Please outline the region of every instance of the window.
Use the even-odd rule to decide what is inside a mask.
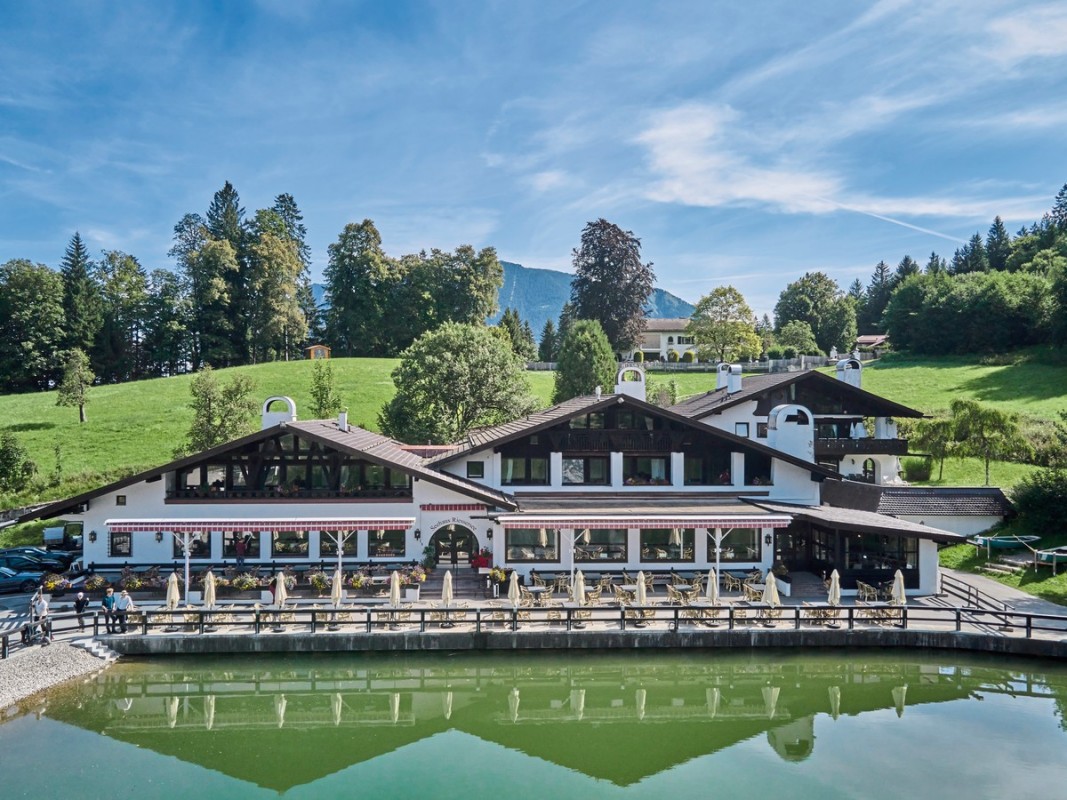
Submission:
[[[749,423],[745,422],[736,422],[735,425],[735,435],[745,438],[749,438]]]
[[[505,531],[506,562],[556,562],[560,561],[559,546],[559,532],[554,529],[510,529]]]
[[[576,562],[587,561],[627,561],[627,529],[587,529],[576,533],[574,547],[574,558]]]
[[[501,459],[501,468],[502,472],[501,483],[505,485],[547,485],[549,481],[548,458],[539,456],[508,456]]]
[[[691,562],[695,560],[694,542],[695,538],[695,529],[644,529],[640,531],[641,561],[670,561],[674,562],[683,561]]]
[[[610,483],[610,470],[608,457],[594,457],[564,458],[562,464],[562,481],[564,485],[606,485]]]
[[[211,557],[211,549],[210,545],[211,537],[211,532],[193,532],[188,534],[190,558],[195,559],[206,559]],[[183,542],[186,534],[179,534],[171,537],[173,541],[173,559],[184,559]]]
[[[309,553],[309,537],[307,531],[276,531],[271,533],[271,556],[277,558],[306,558]]]
[[[772,485],[771,474],[771,460],[770,456],[760,453],[747,452],[745,456],[744,486],[759,486]]]
[[[343,556],[357,556],[358,539],[356,531],[320,531],[320,556],[337,556],[337,546],[336,542],[339,538],[342,542]]]
[[[115,499],[116,503],[116,506],[125,506],[127,501],[126,495],[116,495]]]
[[[246,543],[246,552],[245,557],[251,559],[259,559],[261,556],[261,537],[259,533],[255,533],[235,532],[231,531],[222,533],[222,558],[236,558],[236,551],[235,547],[237,540],[244,538]]]
[[[479,479],[483,479],[485,474],[485,465],[483,461],[469,461],[466,465],[466,472],[467,478]]]
[[[685,485],[732,485],[731,452],[723,450],[709,450],[702,453],[686,454],[684,461],[684,479]]]
[[[570,429],[594,429],[599,430],[604,428],[604,416],[603,412],[596,412],[585,415],[581,415],[573,418],[568,422]]]
[[[668,456],[623,456],[623,480],[626,485],[667,485],[671,484],[670,473],[670,462]]]
[[[690,336],[680,336],[676,338],[679,345],[691,345],[695,344],[695,338]]]
[[[405,531],[391,530],[372,530],[368,532],[369,554],[370,558],[390,558],[403,557],[406,551],[405,540]]]
[[[108,546],[108,556],[132,557],[132,533],[126,533],[110,532]]]
[[[756,434],[757,438],[761,438],[766,439],[768,434],[768,423],[764,422],[758,422],[756,428],[757,426]]]
[[[722,550],[719,556],[719,562],[759,562],[762,557],[762,538],[760,529],[750,528],[735,528],[726,533],[722,540]],[[716,559],[714,534],[709,534],[707,538],[707,560],[713,564]]]

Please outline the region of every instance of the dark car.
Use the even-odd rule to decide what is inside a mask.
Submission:
[[[0,554],[18,554],[27,555],[47,562],[52,561],[68,566],[79,557],[80,553],[64,551],[53,551],[41,547],[27,546],[18,546],[0,549]]]
[[[0,567],[0,591],[9,591],[32,592],[38,587],[40,579],[40,575],[14,571],[5,567]]]
[[[63,573],[69,569],[71,561],[64,556],[60,556],[47,553],[43,554],[29,548],[9,548],[0,551],[0,564],[16,569],[22,566],[29,567],[31,563],[42,565],[45,571]],[[5,563],[1,560],[10,557],[29,559],[23,564],[14,565]]]
[[[32,557],[21,554],[0,554],[0,567],[5,567],[15,572],[24,572],[42,574],[56,571],[55,567]],[[61,566],[60,571],[64,571]]]

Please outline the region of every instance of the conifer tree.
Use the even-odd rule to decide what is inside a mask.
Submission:
[[[1006,270],[1008,259],[1011,254],[1011,238],[999,214],[991,226],[987,235],[985,243],[985,250],[989,269],[999,271]]]
[[[93,346],[102,324],[102,306],[100,289],[93,276],[88,251],[79,235],[76,231],[67,248],[61,263],[60,272],[63,282],[64,337],[63,342],[68,349],[78,348],[87,353]]]
[[[557,336],[555,324],[551,319],[547,319],[542,329],[540,340],[538,347],[538,359],[542,362],[551,362],[555,361],[557,354]]]

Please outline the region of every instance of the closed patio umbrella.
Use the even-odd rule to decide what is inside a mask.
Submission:
[[[717,715],[721,699],[721,692],[719,688],[715,687],[706,689],[706,702],[710,719],[714,719]]]
[[[507,598],[514,608],[518,608],[520,601],[520,592],[517,572],[512,572],[509,583]]]
[[[768,719],[773,719],[776,712],[776,708],[781,688],[777,687],[764,686],[762,690],[762,695],[764,700],[766,713]]]
[[[453,578],[451,571],[447,570],[444,577],[441,596],[442,605],[446,608],[450,606],[454,599]]]
[[[517,724],[520,701],[519,689],[516,687],[511,690],[508,697],[509,715],[512,722]]]
[[[215,695],[207,695],[204,699],[204,706],[205,728],[209,731],[213,729],[215,713]]]
[[[570,695],[570,703],[572,712],[577,720],[581,721],[584,717],[585,693],[585,689],[572,689]]]
[[[546,528],[540,528],[538,535],[538,542],[540,547],[543,548],[547,547],[548,543],[548,537]]]
[[[903,716],[905,706],[907,683],[900,686],[894,687],[891,692],[896,711],[898,718]]]
[[[216,580],[212,571],[208,570],[204,576],[203,601],[204,608],[209,609],[214,609],[216,605]]]
[[[835,568],[830,575],[830,584],[828,594],[828,604],[835,607],[841,605],[841,596],[840,577],[838,572]]]
[[[890,604],[896,606],[902,606],[906,605],[906,599],[904,583],[904,578],[901,570],[898,569],[895,574],[891,592]]]
[[[643,571],[639,571],[637,575],[637,585],[635,595],[635,601],[638,606],[644,606],[648,604],[647,589],[645,582],[645,575]]]
[[[175,610],[180,603],[180,597],[179,582],[177,572],[172,572],[167,581],[166,601],[166,606],[167,610]]]
[[[394,570],[391,574],[390,578],[389,601],[390,606],[396,608],[400,606],[401,602],[401,582],[399,572]]]
[[[711,569],[708,573],[706,590],[705,591],[705,596],[709,603],[714,606],[718,606],[720,602],[718,577],[715,570]]]
[[[830,706],[830,714],[833,720],[837,720],[840,715],[840,711],[841,691],[839,686],[831,686],[828,690]]]
[[[579,570],[576,574],[573,589],[573,602],[579,607],[584,605],[585,591],[585,581],[583,572]]]
[[[331,589],[331,602],[335,608],[341,606],[343,599],[343,574],[341,569],[338,569],[334,572]]]
[[[342,720],[343,702],[342,694],[334,692],[331,698],[331,708],[333,723],[335,727],[340,725]]]
[[[276,573],[274,580],[275,588],[275,605],[280,609],[288,599],[288,595],[285,580],[284,572],[280,571]]]
[[[761,602],[773,608],[779,607],[781,603],[777,586],[777,582],[772,572],[768,572],[766,580],[766,587],[761,598]]]
[[[636,715],[639,721],[645,719],[646,711],[647,693],[645,689],[637,689],[635,692],[635,699]]]
[[[284,694],[274,695],[274,704],[277,722],[277,726],[279,729],[284,726],[286,710],[287,706],[287,700]]]

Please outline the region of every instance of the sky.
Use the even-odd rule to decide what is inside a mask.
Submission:
[[[636,234],[660,286],[692,302],[721,284],[737,286],[759,314],[772,309],[783,286],[811,270],[827,271],[845,289],[857,276],[866,284],[878,260],[894,265],[907,253],[923,264],[933,250],[946,257],[1000,214],[1011,232],[1040,218],[1066,181],[1067,4],[1057,2],[792,0],[749,3],[545,0],[417,2],[51,2],[0,1],[0,262],[22,257],[56,267],[76,230],[94,253],[115,248],[135,255],[147,269],[175,266],[168,256],[174,224],[186,213],[203,213],[225,180],[234,183],[249,214],[290,192],[304,213],[317,281],[344,224],[373,218],[390,256],[467,244],[495,247],[502,260],[567,271],[585,223],[603,217]]]

